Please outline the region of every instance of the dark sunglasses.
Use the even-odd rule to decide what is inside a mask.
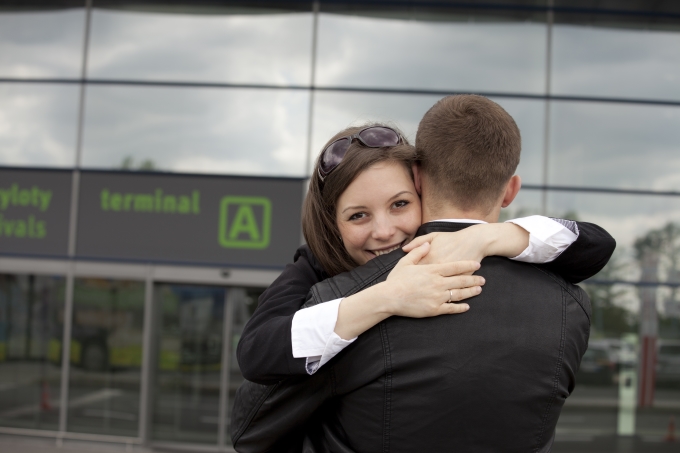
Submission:
[[[364,129],[355,134],[339,138],[328,145],[322,152],[318,171],[321,181],[341,163],[351,144],[354,139],[358,140],[361,144],[367,147],[376,148],[390,146],[394,146],[402,142],[402,137],[398,132],[391,128],[383,126],[372,126]]]

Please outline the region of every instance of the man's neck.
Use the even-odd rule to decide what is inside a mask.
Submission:
[[[422,208],[423,212],[422,223],[443,219],[463,219],[478,220],[490,223],[498,222],[500,207],[489,212],[482,212],[475,210],[465,210],[450,206],[441,206],[433,207],[423,203]]]

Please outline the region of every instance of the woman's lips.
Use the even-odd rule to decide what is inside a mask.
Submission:
[[[369,253],[373,255],[374,256],[372,257],[379,256],[389,253],[402,247],[403,247],[407,239],[406,239],[400,243],[393,246],[390,246],[385,248],[373,250],[368,250]]]

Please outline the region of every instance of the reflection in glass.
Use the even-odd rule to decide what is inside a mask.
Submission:
[[[144,320],[144,282],[95,279],[76,279],[74,286],[74,301],[71,343],[68,423],[66,428],[70,431],[134,437],[138,435],[143,324]]]
[[[555,94],[566,95],[581,95],[601,97],[616,97],[644,99],[680,100],[680,31],[663,31],[631,28],[627,29],[572,25],[556,25],[553,31],[553,50],[552,90]]]
[[[200,14],[195,8],[182,14],[175,11],[167,13],[94,9],[92,16],[92,31],[88,75],[93,78],[118,79],[201,81],[232,83],[291,85],[308,84],[310,76],[312,13],[285,13],[249,14],[246,9],[240,8],[237,14],[221,14],[213,8],[206,14]]]
[[[0,77],[25,78],[79,78],[81,74],[85,20],[85,8],[43,11],[0,11]]]
[[[525,188],[522,188],[511,204],[508,207],[501,209],[499,220],[501,222],[510,219],[542,214],[542,191]]]
[[[680,140],[680,107],[603,103],[551,102],[551,132],[549,184],[554,185],[661,190],[680,190],[680,154],[676,148]]]
[[[16,275],[0,274],[0,426],[9,427],[56,430],[58,426],[61,377],[61,348],[64,308],[65,279],[60,277],[47,277],[31,275]]]
[[[152,438],[156,440],[179,441],[194,443],[217,443],[224,311],[225,301],[225,289],[219,287],[159,284],[154,289],[157,320],[155,374],[153,385]]]
[[[464,15],[452,16],[450,23],[440,14],[419,21],[407,14],[403,19],[349,16],[321,13],[319,21],[319,34],[316,81],[319,86],[345,86],[465,90],[474,91],[545,93],[546,24],[542,23],[503,21],[477,21]]]
[[[592,308],[590,342],[576,377],[576,389],[567,400],[558,424],[556,441],[585,437],[591,441],[612,442],[616,436],[635,436],[647,442],[662,442],[667,436],[670,419],[680,406],[680,300],[676,286],[637,286],[626,284],[587,283],[583,285],[590,297]],[[641,396],[645,373],[651,381],[651,399],[646,407]],[[644,358],[643,341],[647,337],[655,345],[651,351],[655,358],[648,362]],[[651,319],[642,313],[642,305],[651,295],[653,310]],[[609,277],[614,269],[610,269],[604,277]],[[650,321],[654,328],[649,331]],[[646,370],[644,363],[650,363]]]
[[[65,167],[74,165],[75,157],[79,89],[76,85],[12,84],[0,84],[0,165]]]
[[[257,89],[234,89],[92,86],[88,88],[84,137],[83,166],[90,168],[148,168],[170,171],[278,176],[302,176],[304,168],[309,93],[300,91]]]
[[[378,94],[334,92],[316,92],[314,112],[314,126],[310,167],[312,168],[316,158],[326,142],[336,133],[348,126],[370,122],[381,122],[397,126],[411,143],[415,143],[417,127],[423,116],[442,96]],[[500,105],[515,119],[522,136],[522,156],[517,172],[527,184],[542,184],[544,114],[545,106],[543,101],[500,98],[491,98]]]
[[[617,249],[613,258],[603,272],[609,269],[612,274],[606,280],[640,280],[643,267],[635,244],[641,242],[655,241],[654,237],[662,234],[665,229],[669,228],[674,231],[680,224],[680,197],[606,194],[551,191],[548,195],[548,215],[559,217],[575,218],[596,223],[606,229],[617,240]],[[616,267],[615,272],[611,267]],[[601,278],[600,274],[595,278]]]

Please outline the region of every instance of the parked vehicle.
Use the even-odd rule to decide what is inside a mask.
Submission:
[[[656,381],[658,385],[667,386],[680,386],[680,340],[659,340],[657,350]]]
[[[576,384],[613,385],[615,384],[616,370],[617,372],[616,363],[611,359],[609,350],[606,346],[595,344],[590,344],[584,355],[578,372],[576,376]]]

